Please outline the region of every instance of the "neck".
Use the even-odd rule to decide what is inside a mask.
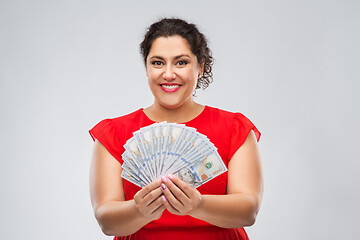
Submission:
[[[164,106],[156,102],[148,108],[144,109],[144,113],[152,120],[158,122],[166,121],[172,123],[180,123],[187,122],[193,119],[199,115],[203,110],[204,106],[199,104],[192,100],[188,102],[183,104],[179,107],[171,109]]]

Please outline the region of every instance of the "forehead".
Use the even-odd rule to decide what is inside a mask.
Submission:
[[[192,56],[194,56],[194,55],[191,51],[190,46],[187,40],[179,36],[173,36],[169,37],[159,37],[153,41],[148,57],[150,57],[153,55],[169,57],[174,56],[185,54]]]

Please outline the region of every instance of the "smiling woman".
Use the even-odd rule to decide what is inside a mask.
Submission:
[[[202,74],[202,65],[198,62],[196,57],[191,51],[189,45],[185,39],[179,36],[173,36],[169,37],[158,37],[153,43],[146,61],[146,70],[148,78],[149,86],[154,96],[155,100],[154,104],[151,107],[144,110],[147,115],[153,116],[155,112],[163,111],[163,109],[175,109],[179,110],[182,108],[192,109],[194,107],[201,112],[202,108],[196,106],[192,96],[197,84],[197,80]],[[183,119],[182,121],[191,120],[189,119]],[[160,121],[164,119],[154,119]]]
[[[149,86],[155,99],[151,106],[117,118],[103,120],[89,131],[95,142],[90,174],[90,189],[92,203],[96,219],[105,234],[115,236],[115,239],[210,239],[249,239],[243,227],[254,224],[262,197],[263,188],[260,158],[258,153],[257,142],[260,137],[260,133],[251,121],[240,113],[234,113],[196,103],[192,97],[195,89],[208,87],[212,80],[212,57],[204,35],[198,31],[197,27],[180,19],[163,19],[150,26],[140,47],[144,60]],[[207,137],[217,149],[219,155],[228,171],[195,189],[189,186],[195,179],[190,169],[184,168],[179,171],[178,176],[174,175],[163,176],[141,188],[126,180],[121,178],[123,161],[124,145],[134,132],[143,127],[162,121],[181,123],[196,130]],[[210,167],[218,163],[209,161]]]

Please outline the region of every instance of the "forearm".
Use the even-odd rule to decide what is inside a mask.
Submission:
[[[148,223],[153,220],[146,218],[136,209],[134,200],[130,200],[128,201],[113,201],[106,203],[102,205],[96,210],[95,215],[98,222],[103,231],[106,235],[113,236],[126,236],[136,232],[141,228]]]
[[[259,207],[259,199],[250,195],[242,194],[231,194],[229,195],[203,195],[200,203],[197,209],[189,214],[193,217],[202,220],[214,225],[225,228],[238,228],[246,226],[250,226],[254,224]]]

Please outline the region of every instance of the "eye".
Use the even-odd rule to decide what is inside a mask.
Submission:
[[[164,64],[160,61],[152,61],[151,64],[157,66],[163,65]]]
[[[185,66],[188,62],[184,60],[180,60],[182,61],[178,61],[176,64],[178,65]]]

